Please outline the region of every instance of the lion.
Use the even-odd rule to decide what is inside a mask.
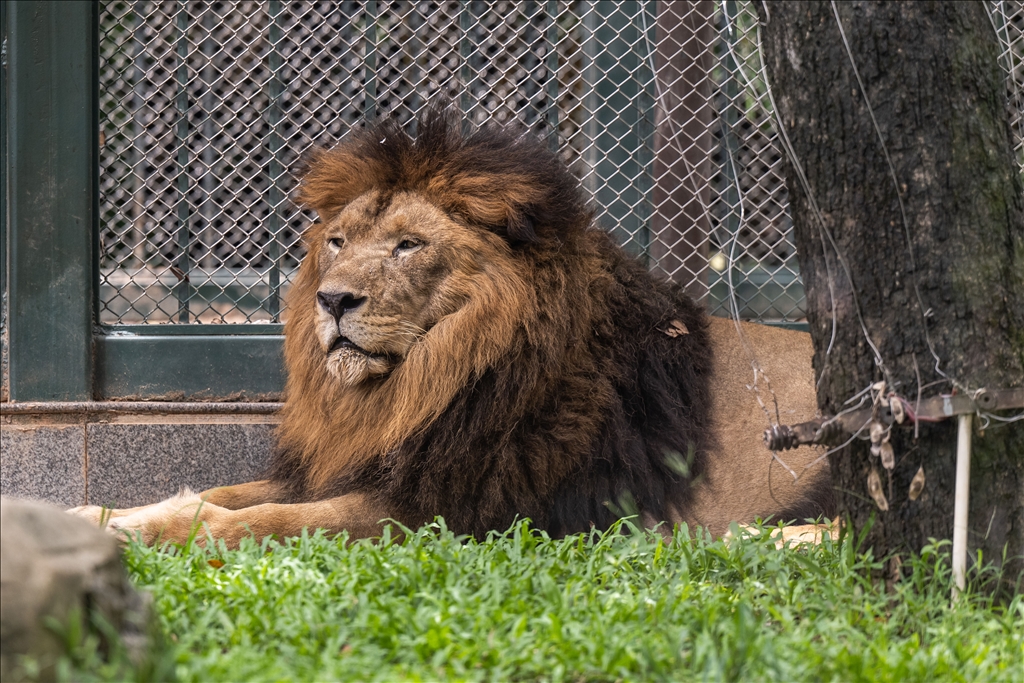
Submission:
[[[288,377],[276,451],[265,480],[179,495],[153,505],[127,510],[75,509],[115,532],[138,533],[145,542],[187,540],[197,522],[232,547],[245,535],[289,537],[316,527],[358,538],[379,536],[389,519],[413,529],[441,515],[453,532],[479,537],[525,518],[554,536],[608,527],[624,515],[635,515],[649,528],[684,523],[723,535],[731,522],[801,519],[833,514],[826,462],[808,447],[794,451],[780,464],[760,441],[775,399],[791,423],[814,417],[815,403],[809,334],[743,323],[712,318],[676,284],[657,278],[600,230],[578,180],[542,141],[513,129],[489,125],[464,135],[458,116],[436,106],[420,119],[415,140],[390,118],[351,133],[337,147],[313,152],[300,176],[298,200],[320,217],[304,233],[307,252],[288,296],[285,355]],[[770,393],[751,367],[750,349],[774,375]]]

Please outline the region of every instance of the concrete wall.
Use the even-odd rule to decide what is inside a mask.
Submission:
[[[279,420],[276,415],[142,415],[99,413],[35,415],[9,414],[0,415],[0,490],[4,495],[38,499],[69,507],[89,503],[121,508],[156,502],[187,486],[196,490],[258,479],[268,461],[274,445],[274,429]]]

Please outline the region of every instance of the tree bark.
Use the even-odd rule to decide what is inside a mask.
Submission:
[[[1004,76],[998,64],[998,43],[982,2],[795,2],[762,4],[764,56],[778,115],[794,151],[787,172],[801,270],[807,294],[807,313],[815,349],[814,368],[822,376],[817,399],[823,414],[834,415],[856,394],[882,378],[909,400],[954,391],[1019,387],[1024,383],[1024,193],[1012,151]],[[955,469],[956,420],[926,426],[893,428],[896,467],[889,473],[860,439],[829,456],[840,510],[860,530],[877,518],[866,539],[877,555],[919,550],[931,539],[951,539]],[[984,562],[999,560],[1005,546],[1012,561],[1004,566],[1004,579],[1019,586],[1024,540],[1024,422],[995,422],[973,435],[968,552],[982,549]],[[889,509],[882,512],[868,494],[866,482],[872,467],[878,470]],[[925,470],[925,491],[916,501],[909,498],[909,484],[920,466]],[[811,199],[820,207],[821,223],[815,216]],[[838,328],[832,343],[832,315]]]

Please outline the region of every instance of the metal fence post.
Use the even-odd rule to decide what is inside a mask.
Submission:
[[[178,89],[176,94],[177,178],[178,199],[177,210],[177,244],[179,251],[176,265],[178,282],[175,287],[179,304],[177,323],[188,323],[190,319],[189,303],[191,291],[190,279],[191,273],[191,209],[188,196],[190,183],[189,152],[188,59],[189,55],[188,38],[189,18],[186,2],[181,0],[176,14],[178,67],[176,73]]]
[[[281,142],[278,128],[281,121],[281,105],[282,87],[280,76],[282,61],[280,50],[282,34],[280,23],[281,0],[270,0],[269,5],[270,24],[269,31],[269,72],[268,123],[270,127],[268,138],[268,180],[270,184],[269,203],[268,230],[270,234],[269,255],[271,262],[269,273],[269,292],[268,309],[273,322],[280,322],[281,247],[280,238],[282,193],[280,187],[281,176],[283,172],[280,157]]]
[[[364,76],[365,84],[364,107],[364,116],[367,121],[373,121],[376,117],[377,100],[378,96],[377,89],[378,79],[377,75],[378,27],[378,5],[377,0],[367,0],[364,17],[365,25],[363,45],[364,45]]]
[[[710,0],[694,0],[690,2],[673,2],[658,0],[654,79],[658,102],[656,119],[652,232],[649,252],[653,269],[687,287],[687,292],[697,300],[704,300],[708,293],[707,270],[709,251],[711,188],[707,180],[710,176],[712,144],[711,121],[713,112],[711,71],[715,64],[714,56],[709,48],[713,41],[713,19],[716,5]]]
[[[471,37],[474,23],[472,0],[463,0],[459,12],[459,21],[460,31],[459,44],[460,64],[459,68],[460,88],[460,107],[464,116],[463,133],[469,133],[469,123],[473,115],[474,102],[471,102],[472,86],[475,75],[471,63],[473,48]]]
[[[649,69],[650,55],[646,53],[654,43],[645,34],[654,30],[653,3],[633,3],[622,5],[605,0],[581,3],[581,13],[585,27],[584,52],[586,59],[584,74],[587,108],[594,114],[585,126],[588,139],[586,186],[594,192],[598,203],[607,208],[608,228],[618,243],[637,256],[647,257],[650,240],[649,218],[652,185],[654,121],[653,79]]]
[[[93,398],[92,338],[96,228],[96,160],[98,139],[96,88],[96,3],[17,0],[7,3],[9,26],[7,83],[8,95],[10,274],[10,375],[12,400],[87,400]]]
[[[545,115],[549,131],[549,143],[552,151],[557,151],[559,146],[559,117],[558,106],[559,88],[558,75],[559,47],[558,4],[556,0],[548,0],[545,4],[545,11],[548,21],[545,37],[545,48],[547,52],[545,60],[546,78],[545,89],[547,97],[547,107]]]
[[[8,363],[9,353],[7,332],[8,318],[8,296],[9,268],[7,255],[8,234],[7,209],[8,187],[7,115],[8,103],[8,56],[9,52],[8,39],[8,7],[4,3],[0,8],[0,125],[0,402],[9,400],[9,384]]]

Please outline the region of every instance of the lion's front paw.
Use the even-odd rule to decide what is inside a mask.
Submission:
[[[194,527],[201,525],[205,517],[204,511],[215,506],[207,506],[198,494],[185,490],[178,495],[165,500],[159,503],[136,509],[123,516],[114,517],[108,525],[113,532],[123,536],[132,536],[149,545],[166,542],[186,543]]]
[[[202,521],[199,517],[203,504],[199,496],[186,489],[180,494],[155,504],[126,510],[115,510],[93,505],[82,506],[70,509],[68,512],[84,518],[96,524],[122,540],[126,540],[130,537],[149,545],[164,541],[173,541],[182,543],[186,541],[194,524]]]
[[[81,517],[94,524],[100,527],[105,527],[115,510],[94,505],[85,505],[72,508],[66,511],[70,514]]]
[[[68,509],[68,513],[82,518],[123,540],[127,540],[128,535],[136,536],[138,531],[145,531],[132,519],[147,508],[138,508],[131,510],[119,510],[93,505],[86,505]],[[143,541],[147,535],[143,533]]]
[[[158,520],[144,510],[130,515],[112,518],[106,525],[106,530],[125,542],[130,538],[136,539],[145,544],[150,545],[159,540],[161,529]],[[157,504],[150,507],[156,507],[161,504]]]

